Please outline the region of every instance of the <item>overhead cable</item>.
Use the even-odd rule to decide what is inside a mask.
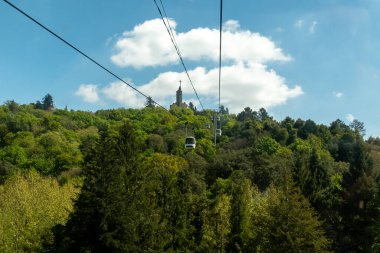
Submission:
[[[219,26],[220,31],[219,42],[220,40],[219,47],[219,108],[218,110],[220,114],[221,106],[221,76],[222,68],[221,70],[222,60],[222,31],[223,13],[223,0],[220,0],[220,28]]]
[[[161,8],[162,6],[163,13],[165,17],[166,22],[166,26],[169,27],[169,31],[170,31],[169,33],[171,37],[173,40],[174,45],[178,54],[180,54],[182,58],[182,56],[180,52],[176,41],[173,30],[170,24],[168,16],[167,16],[165,8],[163,4],[162,0],[160,0]]]
[[[89,60],[117,79],[122,82],[141,95],[148,99],[151,99],[151,101],[160,107],[168,111],[167,109],[155,101],[149,96],[140,91],[108,69],[92,58],[60,36],[51,30],[35,19],[10,2],[7,0],[2,0],[19,12],[28,18],[48,32],[76,51]]]
[[[191,85],[198,100],[202,108],[203,111],[204,109],[203,105],[200,99],[192,81],[189,74],[186,66],[184,62],[178,46],[176,42],[173,30],[169,22],[169,20],[166,14],[166,12],[164,8],[164,6],[161,0],[160,1],[163,11],[161,11],[161,9],[156,0],[153,0],[157,8],[162,20],[164,24],[177,53],[177,54],[189,80]],[[164,11],[164,15],[163,13]],[[165,18],[166,16],[166,20]]]

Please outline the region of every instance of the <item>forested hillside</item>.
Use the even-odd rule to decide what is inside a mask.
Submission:
[[[286,118],[280,122],[275,120],[263,109],[256,112],[248,108],[235,116],[224,109],[221,117],[222,134],[215,147],[211,119],[214,111],[197,112],[191,109],[173,108],[170,113],[160,108],[99,110],[95,113],[54,108],[53,101],[47,96],[43,101],[27,105],[20,105],[10,100],[0,107],[0,252],[266,252],[380,252],[380,233],[378,176],[380,169],[380,138],[362,139],[365,132],[363,123],[356,121],[348,125],[338,119],[327,126],[308,120]],[[186,126],[189,133],[197,138],[196,149],[184,149]]]

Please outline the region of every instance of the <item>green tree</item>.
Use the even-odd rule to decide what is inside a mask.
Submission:
[[[280,148],[280,144],[270,137],[266,136],[264,136],[258,140],[255,150],[257,153],[261,154],[265,154],[272,155],[276,153]]]
[[[334,135],[340,135],[348,131],[349,129],[349,128],[344,122],[339,119],[338,119],[331,123],[329,128],[331,133]]]
[[[226,252],[225,248],[228,243],[228,236],[231,230],[230,215],[231,217],[231,197],[222,193],[217,195],[215,199],[211,204],[209,209],[204,211],[203,214],[202,241],[201,245],[203,252]]]
[[[267,119],[271,118],[267,112],[264,108],[260,108],[258,113],[258,117],[261,121],[265,121]]]
[[[190,218],[188,214],[190,208],[187,204],[186,197],[186,190],[180,188],[178,174],[184,171],[188,166],[186,161],[182,158],[175,156],[156,153],[144,160],[144,173],[150,179],[143,182],[143,187],[144,191],[141,197],[147,199],[150,203],[151,214],[145,213],[148,217],[157,217],[157,219],[151,219],[144,224],[145,230],[138,233],[146,236],[140,236],[141,240],[139,244],[145,249],[154,249],[160,252],[181,252],[186,250],[189,246],[187,243],[191,230],[189,229],[190,223]]]
[[[86,165],[84,171],[85,180],[81,192],[74,206],[74,211],[70,216],[69,220],[65,227],[63,232],[56,234],[57,246],[58,250],[64,252],[136,252],[139,247],[135,244],[138,239],[135,231],[136,227],[135,222],[139,220],[138,211],[138,207],[135,206],[138,196],[135,196],[138,186],[134,180],[134,173],[136,170],[136,163],[138,159],[138,151],[141,144],[138,140],[137,132],[130,123],[126,122],[122,125],[108,130],[103,136],[99,144],[94,149],[86,159]]]
[[[53,97],[49,94],[47,94],[42,100],[42,108],[45,110],[49,111],[53,109],[54,109],[54,104]]]
[[[196,108],[192,102],[189,103],[189,108],[195,112],[196,112]]]
[[[248,119],[253,119],[254,117],[253,110],[249,107],[244,108],[244,111],[243,111],[237,115],[237,120],[242,121],[244,121]]]
[[[5,182],[8,178],[9,177],[15,173],[19,170],[19,168],[11,164],[10,162],[3,160],[0,159],[0,185],[4,184]]]
[[[373,172],[373,165],[367,148],[361,137],[347,133],[343,134],[338,144],[338,158],[350,164],[348,172],[344,173],[342,185],[344,190],[343,199],[344,201],[341,206],[341,219],[337,237],[335,241],[337,252],[369,252],[373,241],[373,235],[371,229],[374,221],[379,215],[375,205],[371,204],[374,200],[376,185],[375,178]]]
[[[254,246],[256,252],[269,252],[273,253],[278,252],[329,252],[330,244],[323,231],[321,222],[318,219],[317,213],[312,209],[306,198],[304,198],[299,189],[290,181],[286,180],[283,191],[272,187],[267,190],[267,192],[254,202],[254,211],[252,212],[253,226],[255,230],[256,239],[250,244],[252,251]]]
[[[298,130],[298,135],[300,138],[307,139],[307,137],[311,134],[316,134],[318,129],[318,128],[315,122],[309,119],[310,120],[305,121],[304,125]]]
[[[359,121],[360,120],[354,119],[350,124],[349,126],[358,134],[361,134],[359,135],[364,136],[366,132],[365,128],[364,123]]]
[[[152,108],[156,107],[155,106],[155,103],[151,97],[147,97],[145,104],[145,107]]]
[[[5,102],[5,103],[10,111],[14,113],[16,113],[18,110],[18,104],[13,100],[9,100]]]
[[[44,109],[43,106],[43,105],[40,100],[37,100],[34,107],[36,108],[34,109]]]
[[[235,171],[230,178],[230,193],[232,197],[231,204],[231,232],[230,239],[228,247],[228,252],[254,252],[254,249],[252,249],[251,244],[255,237],[254,233],[255,229],[252,224],[251,215],[252,217],[253,205],[254,198],[258,193],[257,188],[253,186],[250,180],[246,178],[246,177],[242,171]]]
[[[51,230],[52,227],[58,224],[65,224],[69,213],[72,209],[72,201],[76,196],[78,190],[72,182],[59,186],[56,180],[51,178],[44,178],[34,171],[30,171],[24,175],[17,173],[8,179],[5,184],[0,186],[0,251],[5,253],[8,252],[41,252],[44,245],[52,244],[53,236]]]

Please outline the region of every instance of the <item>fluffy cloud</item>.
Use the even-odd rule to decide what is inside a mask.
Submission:
[[[125,32],[117,41],[115,47],[115,51],[111,58],[114,63],[121,67],[130,67],[140,68],[150,66],[162,66],[178,62],[178,57],[170,41],[161,19],[148,20],[142,24],[135,26],[133,30]],[[264,63],[270,61],[290,61],[291,57],[283,53],[281,48],[279,48],[269,39],[257,33],[245,30],[241,30],[238,21],[230,20],[224,24],[223,35],[223,59],[229,61],[236,63],[243,62],[255,62]],[[176,33],[175,29],[177,24],[174,20],[169,20],[174,32],[177,43],[181,51],[183,58],[195,61],[205,60],[218,61],[219,53],[219,32],[217,29],[203,28],[196,28],[184,33]]]
[[[333,92],[334,96],[339,99],[339,98],[343,97],[344,94],[341,92]]]
[[[116,82],[112,83],[100,90],[101,94],[105,96],[108,100],[111,100],[117,102],[117,103],[125,106],[132,107],[136,108],[141,107],[144,105],[145,100],[143,99],[133,90],[125,84],[119,81],[120,82]]]
[[[133,89],[129,87],[125,84],[121,82],[114,82],[102,88],[99,88],[98,85],[92,84],[82,84],[74,94],[82,98],[85,102],[92,103],[98,103],[106,100],[113,101],[119,104],[124,106],[138,108],[144,105],[145,100],[138,95]]]
[[[80,97],[86,102],[92,103],[96,103],[100,101],[99,95],[98,92],[98,88],[96,85],[90,84],[82,84],[74,94]]]
[[[355,118],[352,114],[348,114],[347,113],[346,118],[350,123],[354,121],[355,119]]]
[[[222,81],[221,85],[222,89],[221,99],[221,103],[229,107],[231,112],[239,112],[246,106],[250,106],[257,109],[261,107],[268,108],[285,103],[289,99],[303,94],[301,87],[297,86],[290,88],[285,84],[285,79],[280,76],[273,70],[268,70],[266,66],[262,64],[257,63],[255,64],[239,64],[222,68]],[[217,102],[218,97],[218,69],[213,69],[208,71],[204,68],[199,67],[189,73],[193,81],[196,85],[196,89],[203,101],[209,100]],[[149,83],[141,87],[143,91],[150,91],[151,96],[166,102],[170,97],[174,99],[174,91],[178,85],[175,81],[185,78],[185,73],[168,72],[160,75]],[[184,95],[192,95],[193,91],[191,85],[184,81],[183,88]]]
[[[228,31],[235,31],[239,30],[240,26],[239,22],[236,20],[229,20],[225,22],[223,26],[223,30]]]
[[[297,86],[290,88],[285,84],[285,79],[280,76],[273,70],[267,70],[266,66],[257,63],[249,65],[241,64],[225,67],[222,70],[222,87],[221,102],[229,108],[231,112],[240,112],[244,107],[249,106],[256,109],[263,107],[268,108],[285,103],[288,99],[300,96],[303,92],[301,87]],[[146,84],[139,86],[139,90],[151,96],[162,105],[167,106],[174,102],[175,98],[175,91],[178,87],[178,80],[185,80],[186,74],[182,72],[167,72],[159,74],[155,79]],[[216,109],[217,107],[216,102],[218,99],[218,69],[214,69],[207,71],[205,68],[199,67],[189,72],[203,103],[210,101]],[[98,91],[108,99],[129,107],[142,107],[146,99],[135,92],[134,92],[124,84],[119,82],[108,85]],[[182,87],[183,93],[186,98],[194,95],[193,90],[188,81],[184,81]],[[192,100],[194,104],[199,105],[194,97]]]
[[[168,35],[164,29],[161,18],[147,21],[142,24],[135,26],[133,30],[125,32],[123,34],[117,41],[114,49],[116,52],[111,58],[112,62],[119,66],[123,67],[132,66],[136,68],[139,68],[147,66],[151,66],[166,65],[170,63],[174,63],[178,61],[178,57],[175,52],[173,46],[170,41]],[[170,20],[170,25],[174,30],[177,24],[172,20]]]

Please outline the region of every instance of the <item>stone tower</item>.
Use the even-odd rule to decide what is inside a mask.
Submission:
[[[172,107],[174,106],[182,108],[186,108],[188,107],[186,103],[184,101],[183,103],[183,98],[181,84],[182,81],[180,81],[180,85],[177,91],[176,92],[176,100],[170,107],[170,108],[174,108]]]
[[[180,80],[180,85],[178,90],[176,92],[176,104],[178,107],[182,107],[183,104],[182,99],[182,93],[181,86],[181,82]]]

